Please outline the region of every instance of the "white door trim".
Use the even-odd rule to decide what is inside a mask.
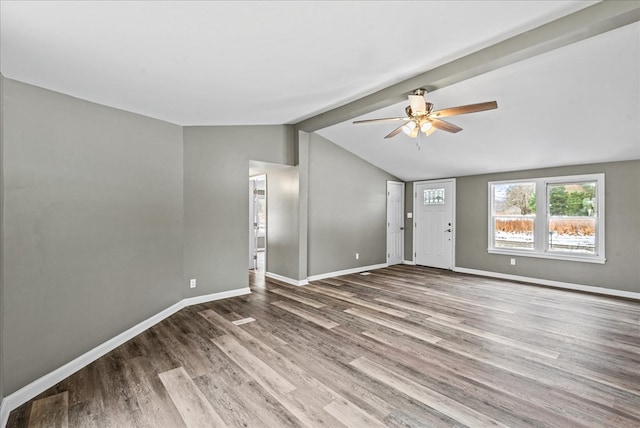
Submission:
[[[403,263],[404,259],[404,232],[405,203],[405,193],[406,191],[404,182],[389,180],[387,180],[386,189],[387,193],[386,202],[387,217],[386,218],[387,225],[386,232],[386,241],[387,245],[386,248],[387,256],[386,260],[389,265],[389,257],[390,251],[389,244],[390,240],[389,221],[389,207],[390,185],[401,185],[401,195],[400,199],[401,203],[401,220],[402,242],[400,250],[401,251],[400,260],[395,264],[399,264]]]
[[[253,178],[249,178],[249,221],[248,225],[249,229],[248,254],[249,270],[255,269],[255,262],[254,258],[255,246],[254,219],[255,215],[254,211],[255,207],[254,199],[255,183],[256,183]]]
[[[456,178],[448,178],[450,179],[426,180],[413,182],[413,196],[412,200],[413,204],[412,208],[413,218],[412,228],[413,236],[413,242],[412,251],[413,255],[412,260],[415,265],[416,251],[416,239],[415,216],[417,204],[417,195],[416,186],[423,184],[451,183],[452,189],[452,211],[453,223],[452,227],[451,266],[452,271],[456,265],[455,259],[456,249],[456,228],[457,224],[456,207]]]

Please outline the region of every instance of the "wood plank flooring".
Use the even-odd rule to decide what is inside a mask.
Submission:
[[[273,280],[252,277],[252,294],[183,309],[73,375],[11,413],[8,427],[463,427],[640,427],[640,303],[412,266],[399,265],[377,270],[312,282],[309,286],[295,287]]]

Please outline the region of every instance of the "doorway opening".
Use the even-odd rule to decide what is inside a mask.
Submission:
[[[250,177],[249,182],[249,269],[258,274],[264,275],[266,268],[267,234],[267,199],[266,174]]]

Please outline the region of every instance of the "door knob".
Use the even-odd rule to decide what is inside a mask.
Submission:
[[[445,232],[452,232],[452,229],[450,228],[448,229],[446,229]]]

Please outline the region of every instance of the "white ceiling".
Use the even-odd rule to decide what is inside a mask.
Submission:
[[[384,140],[384,136],[398,125],[394,122],[354,125],[349,121],[320,130],[319,134],[396,176],[407,181],[556,166],[640,159],[640,24],[635,23],[476,77],[439,90],[427,96],[437,109],[492,100],[498,101],[498,109],[445,119],[464,129],[456,134],[439,131],[421,140],[421,149],[417,150],[416,141],[401,133],[394,138]],[[394,117],[403,116],[406,101],[358,118]]]
[[[5,76],[95,102],[183,125],[277,124],[292,123],[359,97],[560,16],[589,5],[584,2],[567,1],[417,2],[374,1],[370,2],[173,1],[9,1],[1,0],[1,71]],[[412,26],[410,17],[419,17]],[[429,40],[425,47],[420,40]]]
[[[4,76],[95,102],[183,125],[293,124],[351,101],[595,3],[591,1],[318,1],[314,2],[234,1],[0,1],[0,70]],[[413,141],[401,134],[390,141],[380,140],[392,127],[380,124],[355,126],[345,122],[318,132],[322,135],[402,179],[420,179],[572,163],[584,163],[640,157],[638,122],[639,28],[635,24],[491,72],[436,91],[428,97],[438,108],[496,99],[500,109],[450,119],[466,129],[455,136],[437,131],[417,151]],[[403,114],[403,103],[366,116],[375,117]]]

